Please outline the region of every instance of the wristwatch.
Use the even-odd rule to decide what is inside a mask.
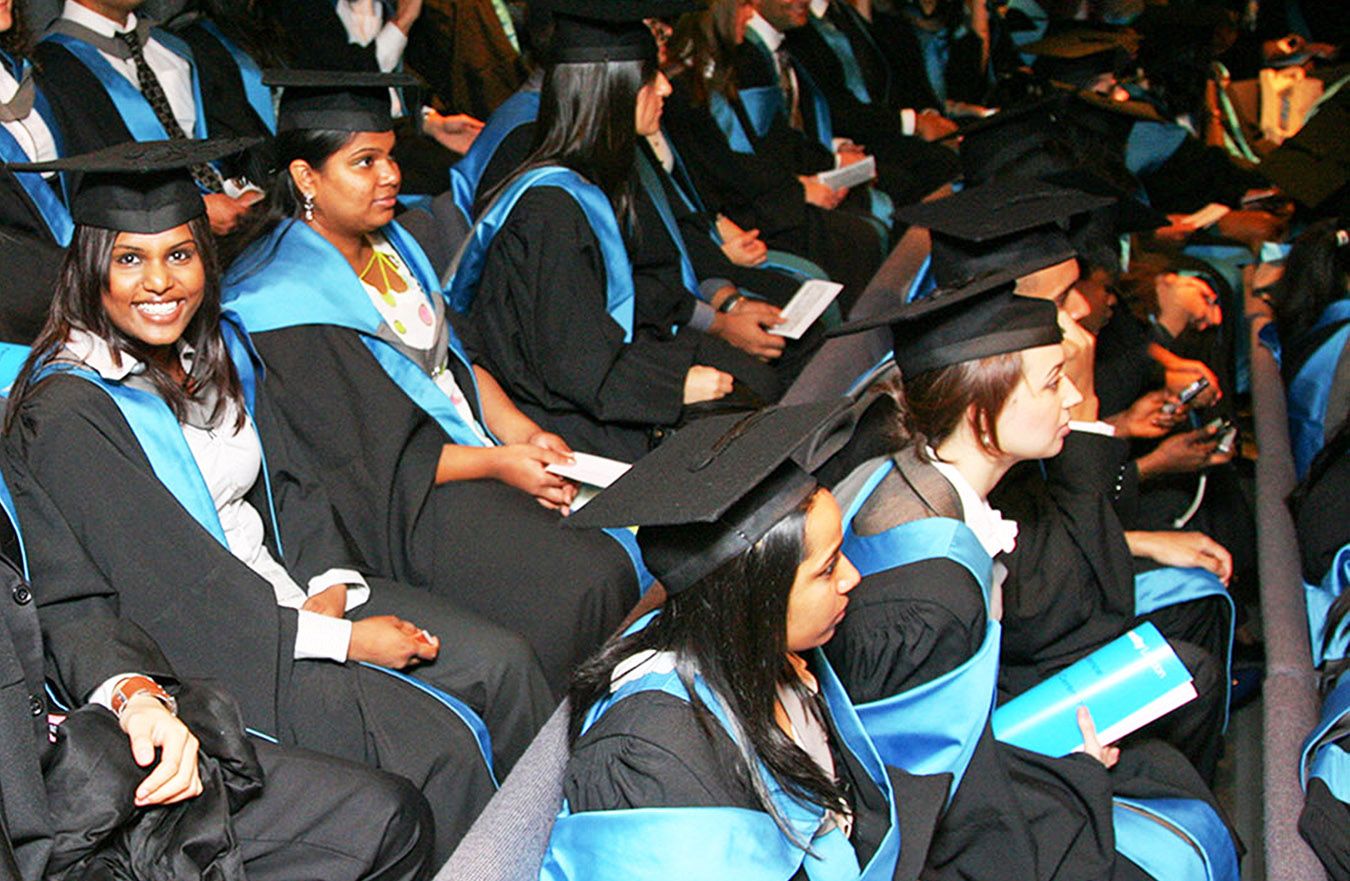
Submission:
[[[112,711],[120,719],[130,699],[138,694],[146,693],[158,700],[170,714],[177,716],[177,700],[149,677],[137,675],[124,678],[113,688],[110,703]]]

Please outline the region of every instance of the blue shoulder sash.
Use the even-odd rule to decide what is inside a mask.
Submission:
[[[894,466],[889,459],[877,468],[849,507],[844,519],[845,532],[843,551],[864,577],[924,560],[947,558],[966,568],[981,586],[987,621],[985,637],[976,653],[956,668],[928,682],[889,697],[857,706],[857,712],[885,762],[915,774],[953,773],[954,777],[948,800],[955,794],[995,705],[1001,626],[989,613],[993,562],[965,523],[941,516],[905,523],[878,534],[862,536],[852,530],[852,523],[859,510]]]
[[[1116,797],[1113,801],[1113,823],[1117,850],[1158,881],[1239,881],[1239,861],[1235,846],[1227,827],[1211,806],[1202,800],[1179,798],[1135,799]]]
[[[0,404],[7,403],[10,388],[25,363],[30,351],[29,347],[7,343],[0,343]],[[2,473],[0,476],[0,506],[11,523],[18,541],[23,573],[26,579],[29,573],[26,552],[16,510],[11,493]]]
[[[66,49],[85,65],[100,83],[115,106],[132,137],[137,141],[168,140],[169,135],[140,91],[125,77],[118,73],[92,44],[63,33],[51,33],[43,38],[43,42],[52,41]],[[190,48],[178,38],[159,28],[152,30],[154,39],[187,61],[191,67],[194,98],[197,110],[195,126],[190,136],[195,139],[208,138],[199,80]]]
[[[1131,173],[1138,176],[1155,172],[1168,161],[1189,135],[1185,129],[1173,123],[1145,121],[1137,121],[1130,129],[1125,148],[1125,162]]]
[[[472,222],[474,205],[482,177],[500,145],[515,129],[537,120],[540,103],[540,91],[522,87],[505,100],[492,114],[463,158],[450,169],[450,187],[453,200],[467,218]]]
[[[1301,480],[1325,442],[1325,420],[1337,364],[1342,352],[1350,342],[1350,299],[1341,299],[1329,305],[1309,333],[1315,333],[1337,323],[1342,325],[1313,352],[1290,383],[1287,396],[1290,438],[1296,473]]]
[[[64,248],[69,244],[73,231],[73,222],[66,206],[39,172],[10,172],[28,196],[55,241]],[[33,161],[6,128],[0,127],[0,161],[7,163],[19,163]],[[56,142],[58,154],[62,153],[61,137],[48,101],[40,89],[36,87],[33,111],[41,116]],[[65,189],[65,176],[58,174],[63,193]],[[26,60],[21,63],[26,70],[28,64]]]
[[[1333,603],[1350,585],[1350,543],[1346,543],[1336,554],[1331,565],[1320,584],[1314,585],[1304,582],[1304,588],[1313,665],[1318,668],[1328,659],[1340,660],[1350,655],[1350,616],[1343,617],[1334,635],[1328,640],[1326,631],[1328,614]]]
[[[467,312],[476,293],[490,244],[509,217],[520,197],[533,186],[548,186],[562,189],[572,197],[585,216],[600,245],[606,276],[606,313],[623,329],[625,344],[632,341],[634,313],[634,292],[631,266],[616,216],[605,193],[571,169],[560,166],[544,166],[522,173],[502,191],[477,221],[462,249],[446,293],[448,304],[458,312]]]
[[[681,278],[687,290],[693,295],[701,298],[697,276],[691,262],[684,240],[660,177],[665,172],[656,168],[644,150],[638,148],[636,161],[639,180],[652,202],[668,235],[678,250],[680,257]]]
[[[755,153],[755,147],[734,105],[721,94],[714,92],[709,96],[709,112],[726,139],[729,147],[735,152],[743,154]],[[755,115],[769,113],[762,128],[766,131],[772,119],[770,102],[771,96],[759,96],[770,90],[777,92],[775,85],[738,90],[738,103],[750,120],[752,128],[756,128]]]
[[[425,371],[392,345],[377,336],[383,322],[353,269],[334,247],[305,224],[288,219],[244,252],[227,274],[223,285],[223,307],[253,333],[306,325],[330,325],[354,330],[386,375],[439,424],[455,444],[481,447],[484,442]],[[395,221],[381,231],[410,268],[428,298],[441,291],[435,272],[419,247]],[[464,365],[474,385],[474,400],[480,400],[470,361],[452,328],[448,329],[450,353]]]
[[[271,90],[262,83],[262,72],[256,61],[225,35],[212,20],[203,18],[198,23],[229,52],[237,67],[247,101],[270,132],[276,133],[275,113]]]
[[[1336,730],[1350,713],[1350,676],[1342,675],[1336,687],[1324,698],[1320,720],[1304,742],[1299,765],[1300,781],[1306,791],[1309,776],[1321,778],[1339,801],[1350,803],[1350,754],[1347,754],[1343,734],[1339,738]]]
[[[785,792],[762,766],[758,769],[777,809],[799,840],[811,842],[809,854],[786,837],[766,812],[731,807],[657,808],[572,813],[566,801],[554,826],[540,876],[543,881],[582,879],[589,881],[664,881],[671,878],[733,878],[749,881],[788,881],[803,865],[810,881],[891,881],[902,845],[889,778],[839,683],[819,651],[814,664],[822,694],[831,711],[839,736],[892,805],[889,830],[867,866],[859,866],[855,850],[839,828],[815,839],[824,811]],[[650,673],[618,689],[590,710],[582,728],[586,731],[607,709],[629,695],[646,690],[663,691],[687,701],[690,697],[675,673]],[[701,679],[694,680],[699,697],[729,733],[735,736],[721,701]]]

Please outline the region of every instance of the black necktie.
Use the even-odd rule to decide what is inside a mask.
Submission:
[[[184,140],[188,138],[175,117],[164,89],[145,57],[139,35],[133,30],[116,35],[130,48],[131,57],[136,69],[140,92],[150,105],[156,117],[172,140]],[[199,186],[211,193],[223,193],[223,181],[218,172],[208,164],[191,166],[192,176]]]
[[[788,111],[788,120],[791,127],[799,132],[805,128],[800,106],[799,98],[792,73],[791,59],[786,48],[781,44],[774,52],[778,67],[780,89],[783,93]]]

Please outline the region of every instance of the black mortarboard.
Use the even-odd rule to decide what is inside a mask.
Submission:
[[[1087,87],[1101,74],[1119,72],[1130,60],[1134,46],[1130,37],[1124,32],[1112,32],[1073,30],[1050,35],[1021,47],[1019,51],[1037,56],[1033,68],[1036,73],[1047,78],[1079,87]]]
[[[1070,99],[1060,92],[1016,105],[984,118],[976,120],[962,127],[959,154],[964,176],[968,183],[983,181],[997,174],[998,170],[1024,157],[1045,149],[1064,135],[1065,109]]]
[[[548,58],[553,63],[589,63],[635,61],[657,62],[657,49],[654,37],[644,23],[646,19],[667,17],[698,9],[698,4],[693,0],[549,0],[548,6],[554,21],[554,30]]]
[[[806,470],[838,449],[851,431],[852,422],[840,421],[850,406],[846,398],[800,405],[771,407],[753,413],[710,417],[686,425],[578,511],[563,520],[571,528],[639,526],[637,538],[646,565],[670,593],[679,593],[750,549],[768,531],[809,497],[818,485]]]
[[[303,129],[318,129],[349,132],[383,132],[393,129],[388,89],[418,86],[420,81],[412,75],[394,72],[272,69],[264,72],[263,81],[267,86],[283,88],[278,113],[278,132]]]
[[[896,220],[930,229],[932,244],[932,268],[939,287],[962,285],[994,271],[1007,271],[1014,279],[1074,257],[1076,253],[1065,233],[1069,219],[1075,215],[1111,204],[1113,200],[1033,179],[1006,176],[943,198],[907,206],[895,213]]]
[[[1169,224],[1170,220],[1166,215],[1150,206],[1123,188],[1092,169],[1082,166],[1073,169],[1042,175],[1041,179],[1057,185],[1094,195],[1116,200],[1114,206],[1097,210],[1109,214],[1117,234],[1151,231]]]
[[[1344,210],[1347,185],[1350,181],[1350,150],[1346,147],[1350,139],[1350,88],[1342,88],[1334,97],[1323,103],[1295,136],[1267,155],[1257,168],[1258,172],[1288,195],[1308,208],[1339,213]]]
[[[889,324],[894,338],[894,358],[903,378],[959,363],[1060,342],[1062,338],[1057,307],[1049,300],[1016,295],[1016,276],[1006,272],[993,272],[963,287],[935,291],[930,297],[902,304],[887,312],[832,329],[827,336],[842,336]]]
[[[78,224],[127,232],[151,234],[174,228],[204,214],[205,206],[189,169],[247,150],[259,142],[258,137],[204,140],[129,141],[86,154],[37,163],[17,163],[6,166],[13,171],[63,171],[79,173],[80,177],[71,204],[72,219]]]

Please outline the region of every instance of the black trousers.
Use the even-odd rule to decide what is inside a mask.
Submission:
[[[249,879],[260,881],[396,881],[426,878],[435,867],[432,861],[433,822],[427,800],[405,779],[363,766],[326,757],[308,750],[257,743],[257,755],[266,775],[263,793],[233,815],[232,820]]]
[[[430,663],[422,663],[404,671],[465,701],[482,717],[492,737],[494,764],[498,779],[503,779],[556,706],[536,655],[524,638],[438,594],[389,580],[371,578],[371,598],[348,614],[353,619],[392,614],[416,624],[441,639],[438,657]]]
[[[282,739],[304,748],[401,775],[419,789],[430,805],[434,829],[434,861],[439,864],[445,861],[497,788],[469,728],[435,698],[380,671],[356,665],[319,661],[298,661],[294,666],[282,715],[287,726]]]

